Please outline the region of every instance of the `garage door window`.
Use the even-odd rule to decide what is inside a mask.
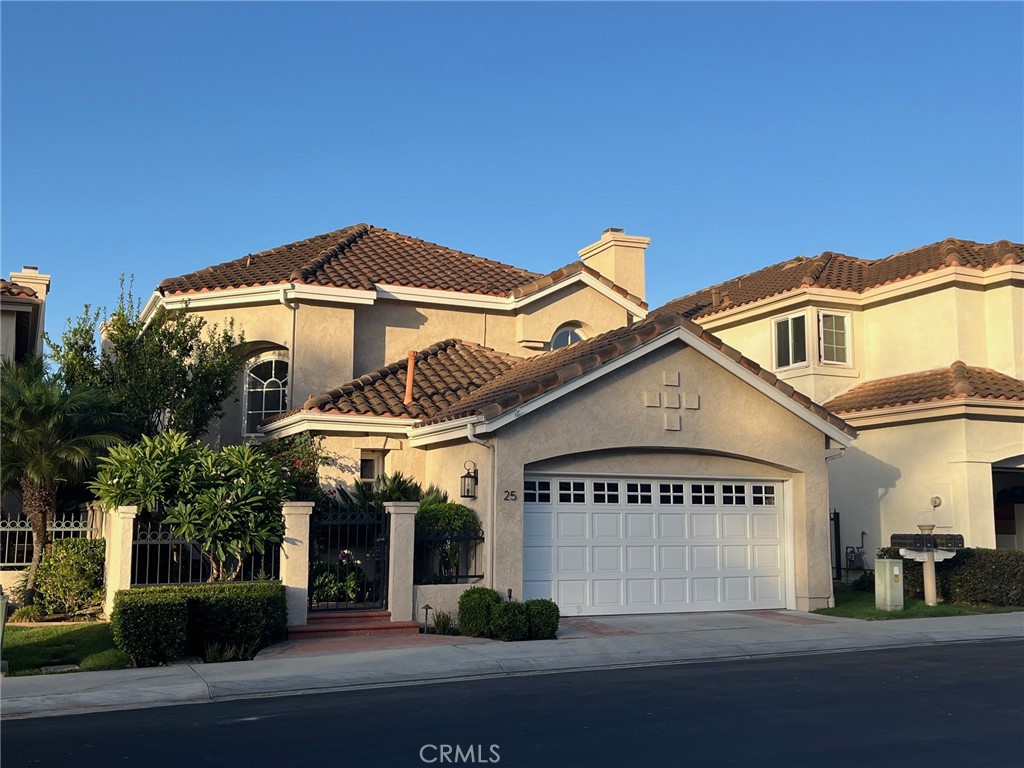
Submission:
[[[723,505],[736,506],[746,505],[745,485],[739,484],[722,484],[722,501]]]
[[[596,504],[620,504],[619,484],[616,482],[605,482],[595,481],[593,485],[593,502]]]
[[[693,483],[691,486],[691,503],[694,505],[715,505],[715,488],[714,484],[705,484]]]
[[[755,506],[775,506],[776,502],[774,485],[752,485],[752,504]]]
[[[653,504],[652,483],[627,483],[627,491],[626,498],[627,504]]]
[[[547,504],[551,502],[551,485],[550,481],[540,481],[528,480],[524,482],[524,501],[528,503],[542,503]]]
[[[682,483],[661,483],[659,486],[659,500],[661,505],[685,505],[685,485]]]
[[[559,481],[558,485],[559,489],[559,503],[581,504],[585,504],[585,484],[581,481]]]

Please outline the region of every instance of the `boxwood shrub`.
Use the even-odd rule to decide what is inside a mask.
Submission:
[[[183,655],[186,641],[187,607],[184,595],[161,591],[138,589],[134,590],[120,590],[115,594],[114,607],[111,619],[113,639],[118,648],[128,655],[136,667],[156,666]]]
[[[1015,606],[1024,605],[1024,551],[975,548],[959,551],[955,557],[936,564],[937,593],[944,601],[999,606]],[[923,597],[923,564],[912,560],[904,560],[905,595],[916,597]],[[889,547],[880,549],[877,556],[892,559],[901,559],[898,549]]]
[[[70,614],[81,611],[101,608],[103,601],[103,575],[105,556],[105,541],[101,539],[69,538],[55,540],[50,551],[43,554],[35,575],[36,600],[47,614]]]
[[[491,635],[503,641],[517,641],[529,639],[530,631],[526,606],[521,602],[500,602],[492,607],[490,625]]]
[[[160,607],[163,600],[180,600],[184,606],[184,615],[180,623],[181,644],[175,647],[177,657],[184,654],[204,656],[209,648],[216,648],[222,657],[226,649],[232,649],[234,658],[251,658],[262,648],[285,637],[287,624],[287,613],[284,588],[280,583],[257,582],[253,583],[228,583],[150,587],[119,591],[115,596],[115,608],[113,618],[115,643],[135,660],[136,636],[149,636],[153,631],[148,626],[149,622],[162,625],[164,613]],[[139,609],[144,616],[151,613],[153,618],[134,620],[127,626],[118,617],[118,605],[124,602],[156,607]],[[146,664],[136,662],[138,666],[147,666],[174,658],[163,653]]]
[[[501,603],[501,597],[495,590],[482,587],[471,587],[460,595],[458,603],[458,627],[461,634],[465,636],[481,637],[489,635],[491,628],[491,616],[493,608]]]
[[[559,623],[559,610],[557,605],[554,601],[547,599],[531,599],[524,603],[527,613],[529,628],[529,639],[555,639]]]

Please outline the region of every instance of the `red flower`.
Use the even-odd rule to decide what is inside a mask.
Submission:
[[[294,467],[301,467],[302,463],[301,459],[296,459],[293,464]]]

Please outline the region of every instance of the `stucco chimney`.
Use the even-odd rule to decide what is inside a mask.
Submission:
[[[10,282],[31,288],[35,291],[40,303],[34,350],[38,354],[42,354],[42,337],[45,327],[45,318],[46,300],[51,282],[51,276],[40,273],[38,267],[25,265],[21,272],[10,272]]]
[[[582,249],[578,252],[581,259],[586,265],[594,269],[613,282],[643,300],[645,299],[645,252],[651,238],[628,235],[621,228],[607,228],[598,241]]]

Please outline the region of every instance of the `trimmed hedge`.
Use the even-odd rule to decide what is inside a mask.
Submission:
[[[503,641],[518,641],[528,639],[530,634],[527,609],[523,603],[513,602],[502,602],[492,607],[491,616],[490,633],[495,637]]]
[[[117,647],[129,656],[136,667],[156,666],[184,655],[186,641],[187,603],[184,595],[146,590],[120,590],[115,594],[114,609],[111,619],[113,639]]]
[[[55,540],[50,551],[43,554],[35,576],[36,601],[47,614],[68,614],[101,607],[103,602],[103,576],[105,556],[105,541],[101,539],[68,538]]]
[[[490,634],[492,612],[495,606],[501,604],[501,597],[495,590],[482,587],[471,587],[460,595],[458,603],[458,625],[460,633],[465,636],[484,637]]]
[[[223,656],[223,649],[230,648],[238,658],[252,658],[261,649],[285,637],[287,624],[287,612],[284,587],[277,582],[235,583],[150,587],[119,591],[115,596],[115,607],[112,619],[115,641],[120,649],[131,655],[137,666],[151,666],[185,654],[205,656],[208,648],[216,646]],[[168,651],[148,655],[140,650],[155,631],[149,625],[164,626],[164,602],[180,600],[186,610],[174,637],[180,631],[182,639],[175,655],[167,655]],[[123,610],[119,615],[120,605],[131,605],[130,621],[126,623]],[[152,663],[144,663],[136,659],[142,659]]]
[[[961,551],[953,558],[936,564],[937,593],[944,601],[973,604],[984,604],[998,606],[1024,606],[1024,551],[974,548]],[[915,597],[923,597],[923,564],[912,560],[904,560],[904,572],[905,594]],[[889,547],[878,550],[878,558],[901,559],[898,549]]]
[[[559,623],[559,610],[557,605],[554,601],[547,599],[531,599],[524,603],[527,613],[529,628],[529,639],[555,639]]]

